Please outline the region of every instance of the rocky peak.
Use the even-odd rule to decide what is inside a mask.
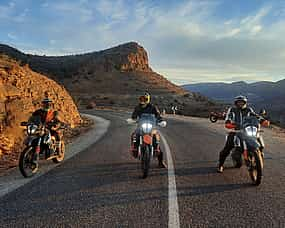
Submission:
[[[90,63],[95,67],[96,71],[101,71],[108,72],[112,71],[131,72],[153,72],[149,65],[148,60],[148,56],[146,50],[136,42],[129,42],[103,51],[95,52],[91,54]]]

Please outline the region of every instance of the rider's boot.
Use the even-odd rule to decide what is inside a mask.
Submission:
[[[35,152],[33,156],[32,165],[32,170],[35,171],[37,170],[39,165],[38,166],[39,158],[39,153],[37,153]]]
[[[56,155],[60,155],[61,150],[60,152],[61,148],[61,141],[56,141],[55,144],[55,150],[53,154],[53,155],[58,156]]]
[[[131,139],[131,145],[130,152],[133,157],[136,158],[138,157],[138,149],[136,145],[137,141],[136,136],[136,134],[132,134]]]
[[[163,154],[161,150],[158,155],[158,167],[161,168],[167,168],[167,166],[163,160]]]
[[[217,172],[219,173],[223,173],[224,169],[223,164],[219,163],[218,167],[217,168]]]

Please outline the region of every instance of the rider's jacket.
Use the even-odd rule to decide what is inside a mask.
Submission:
[[[143,113],[152,114],[154,114],[158,121],[160,121],[162,118],[159,111],[157,107],[151,104],[147,104],[147,106],[145,107],[143,107],[139,104],[140,105],[136,106],[132,114],[132,119],[135,119],[140,118]]]
[[[41,120],[41,122],[46,124],[48,125],[49,123],[53,123],[57,124],[61,121],[58,120],[58,112],[56,111],[51,110],[47,111],[46,111],[42,109],[39,109],[35,111],[32,115],[32,117],[40,116]]]
[[[243,109],[240,109],[236,107],[230,107],[228,111],[225,119],[226,123],[228,122],[232,122],[236,124],[238,129],[240,127],[241,127],[243,123],[243,118],[246,117],[253,116],[257,116],[257,115],[251,107],[247,107]]]

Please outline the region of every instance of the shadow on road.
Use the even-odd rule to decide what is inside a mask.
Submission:
[[[239,189],[246,188],[251,188],[256,187],[249,183],[240,183],[238,184],[231,184],[211,185],[205,185],[179,188],[179,191],[178,196],[180,197],[193,196],[209,194],[214,193],[219,193],[223,192],[232,191]]]
[[[56,168],[45,175],[40,177],[24,186],[20,191],[19,189],[3,198],[1,201],[6,209],[10,209],[4,213],[22,216],[20,217],[29,216],[41,215],[43,205],[47,214],[51,211],[60,213],[63,207],[69,210],[89,210],[97,211],[104,207],[119,207],[123,205],[136,205],[163,201],[168,199],[167,170],[152,168],[150,175],[147,179],[140,179],[139,164],[135,162],[123,163],[99,164],[88,163],[83,167],[78,163],[67,162],[65,166]],[[24,205],[21,207],[11,207],[11,203],[17,198],[17,205]],[[33,212],[28,211],[28,207],[34,208]],[[0,209],[0,214],[5,212]],[[151,165],[156,165],[156,162]],[[162,182],[166,184],[159,184]]]

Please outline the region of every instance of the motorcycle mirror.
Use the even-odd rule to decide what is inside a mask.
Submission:
[[[167,122],[166,121],[162,121],[157,124],[161,127],[166,127],[167,126]]]
[[[27,126],[27,122],[21,122],[20,125],[23,126]]]
[[[136,123],[136,121],[130,118],[129,118],[126,120],[128,124],[132,124]]]

